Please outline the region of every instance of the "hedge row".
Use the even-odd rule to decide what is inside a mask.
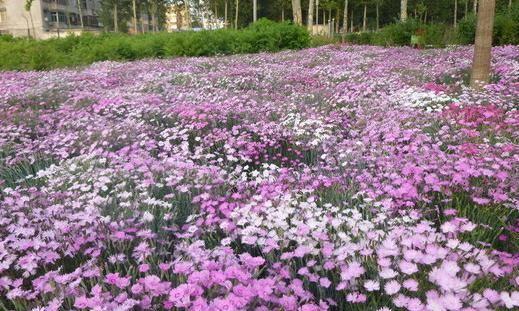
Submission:
[[[287,23],[277,23],[266,20],[261,20],[242,30],[223,30],[192,32],[164,33],[154,33],[132,36],[121,34],[113,34],[70,36],[65,38],[44,40],[16,39],[8,36],[0,37],[0,70],[43,70],[55,68],[85,65],[98,61],[113,60],[118,61],[179,56],[204,56],[249,53],[266,51],[273,52],[285,49],[300,49],[310,46],[310,37],[305,28]]]

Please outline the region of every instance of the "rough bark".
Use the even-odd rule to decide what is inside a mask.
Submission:
[[[495,6],[495,0],[480,0],[478,12],[477,24],[475,42],[471,79],[471,85],[473,88],[480,89],[489,81],[491,62],[492,35],[494,22]]]

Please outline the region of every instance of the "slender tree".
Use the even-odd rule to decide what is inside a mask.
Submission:
[[[477,13],[478,1],[479,0],[474,0],[473,5],[473,12],[476,14]]]
[[[257,20],[257,0],[253,0],[253,22],[256,22]]]
[[[453,22],[453,26],[456,27],[457,27],[457,21],[458,5],[458,1],[456,0],[454,0],[454,7]]]
[[[363,4],[363,23],[362,30],[363,32],[367,31],[367,1],[364,1]]]
[[[115,0],[113,2],[113,18],[114,28],[114,32],[118,32],[119,31],[118,22],[118,2],[119,1]]]
[[[301,0],[292,0],[292,4],[293,18],[294,23],[298,25],[302,25],[302,17]]]
[[[346,34],[348,31],[348,13],[349,1],[347,0],[345,0],[344,5],[343,22],[343,30]]]
[[[478,12],[477,24],[475,42],[471,79],[470,83],[473,88],[480,89],[489,81],[491,62],[492,35],[494,22],[495,6],[495,0],[480,0]]]
[[[235,21],[234,23],[235,29],[238,29],[238,24],[239,8],[239,0],[235,0]]]
[[[24,5],[25,11],[29,13],[29,15],[32,27],[32,36],[34,37],[36,36],[35,31],[34,21],[33,18],[31,10],[32,9],[32,5],[34,1],[35,0],[26,0]],[[29,36],[31,36],[30,34],[30,30],[29,32]],[[58,17],[59,19],[59,16]]]
[[[314,15],[313,17],[314,11],[314,0],[309,0],[308,17],[307,25],[310,32],[311,33],[313,33],[313,21]]]
[[[137,17],[136,0],[132,0],[132,4],[133,20],[134,30],[134,34],[138,34]]]
[[[407,12],[408,0],[401,0],[400,15],[400,19],[403,23],[404,22],[407,20],[408,14]]]
[[[225,0],[224,5],[224,28],[227,28],[228,26],[228,0]]]
[[[375,0],[376,12],[376,30],[378,31],[380,27],[380,8],[381,0]]]
[[[82,8],[80,0],[77,0],[78,14],[79,14],[81,29],[84,29],[83,15]]]

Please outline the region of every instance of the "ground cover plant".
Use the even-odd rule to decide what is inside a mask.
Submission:
[[[85,68],[42,72],[0,72],[0,310],[165,310],[510,310],[519,308],[518,140],[519,130],[519,46],[494,47],[492,83],[479,93],[466,86],[472,53],[471,47],[426,50],[339,45],[295,51],[237,56],[138,61],[129,63],[101,62]]]

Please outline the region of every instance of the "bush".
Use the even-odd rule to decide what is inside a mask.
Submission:
[[[278,23],[263,19],[242,30],[223,30],[192,32],[166,33],[153,33],[134,36],[119,33],[113,34],[106,33],[101,35],[83,34],[79,36],[72,35],[65,38],[44,40],[40,41],[25,39],[15,39],[10,36],[0,36],[0,70],[43,70],[61,67],[84,65],[98,61],[113,60],[118,61],[157,57],[192,56],[205,56],[242,53],[273,52],[285,49],[298,49],[309,47],[311,42],[310,36],[305,28],[288,23]]]
[[[514,5],[512,9],[513,10],[497,13],[494,21],[493,38],[493,45],[504,45],[511,44],[515,45],[519,44],[519,5]],[[473,44],[475,39],[476,25],[477,21],[476,16],[472,14],[461,20],[458,26],[457,33],[458,42],[461,44]]]
[[[425,45],[439,47],[443,47],[448,44],[473,44],[475,39],[476,17],[473,13],[460,20],[456,29],[442,24],[423,24],[418,21],[411,19],[404,23],[396,23],[385,26],[377,32],[352,33],[346,34],[346,40],[351,43],[356,44],[367,44],[385,46],[405,46],[411,44],[411,36],[419,31],[423,33],[423,41]],[[519,4],[515,4],[512,9],[497,13],[495,19],[493,42],[494,45],[505,45],[510,44],[515,45],[519,44]]]

